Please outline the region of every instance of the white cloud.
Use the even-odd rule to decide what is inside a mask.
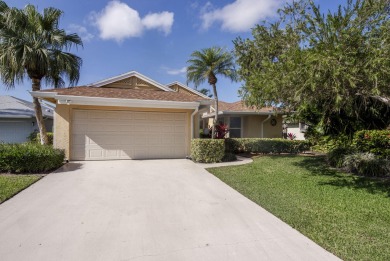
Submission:
[[[97,13],[92,13],[92,18],[93,24],[97,26],[100,32],[100,38],[105,39],[103,40],[113,39],[120,42],[127,38],[138,37],[147,29],[155,29],[163,31],[166,35],[170,33],[174,18],[174,14],[170,12],[152,13],[148,14],[142,20],[137,10],[133,9],[125,3],[115,0],[109,2],[103,10]]]
[[[164,11],[165,12],[157,13],[152,13],[145,16],[142,20],[142,24],[148,29],[157,29],[162,31],[167,35],[171,32],[171,28],[173,24],[174,20],[174,14],[170,12]]]
[[[247,31],[253,27],[257,23],[266,18],[274,16],[278,8],[280,8],[282,4],[289,0],[236,0],[232,3],[224,6],[224,7],[215,9],[208,1],[201,11],[202,27],[203,29],[207,29],[215,23],[220,21],[222,30],[224,30],[235,32],[240,32]]]
[[[86,27],[75,24],[69,24],[67,32],[70,33],[74,33],[78,34],[83,41],[83,42],[87,42],[91,41],[94,37],[95,36],[87,31]]]
[[[167,73],[167,74],[172,75],[178,75],[185,74],[187,70],[187,67],[183,67],[179,69],[173,69],[164,67],[163,69],[165,69]]]

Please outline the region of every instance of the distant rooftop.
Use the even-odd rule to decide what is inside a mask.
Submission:
[[[31,118],[35,117],[34,104],[31,102],[14,97],[5,95],[5,96],[0,95],[0,118]],[[51,108],[42,104],[42,112],[44,117],[53,118],[53,108]]]

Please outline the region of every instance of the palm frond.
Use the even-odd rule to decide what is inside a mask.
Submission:
[[[51,84],[55,87],[65,86],[64,78],[68,80],[70,84],[76,84],[80,77],[79,73],[82,63],[81,58],[69,52],[72,47],[84,46],[81,39],[77,34],[67,34],[65,30],[59,28],[59,21],[64,12],[55,8],[45,8],[41,14],[34,5],[27,5],[23,9],[9,8],[4,1],[0,1],[0,76],[1,80],[6,86],[11,87],[20,82],[26,77],[38,79],[44,79],[47,84]]]

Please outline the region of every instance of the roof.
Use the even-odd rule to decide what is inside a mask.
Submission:
[[[218,109],[219,113],[217,114],[253,114],[268,115],[275,114],[275,112],[279,112],[272,107],[264,107],[259,109],[255,107],[247,107],[243,101],[238,101],[231,103],[226,102],[222,101],[218,101]],[[203,118],[207,118],[215,115],[215,113],[213,112],[209,112],[202,115]]]
[[[117,82],[124,79],[129,78],[134,76],[147,82],[153,85],[162,90],[171,92],[174,90],[172,90],[166,86],[155,81],[142,74],[135,71],[131,71],[117,76],[111,77],[88,85],[86,86],[97,87],[102,87],[111,83]]]
[[[243,101],[237,101],[232,103],[228,103],[223,101],[219,101],[218,106],[219,104],[219,111],[224,111],[243,112],[274,112],[274,108],[270,107],[265,107],[258,109],[255,107],[247,107]]]
[[[41,92],[53,92],[58,94],[56,95],[87,97],[111,98],[126,99],[149,100],[165,101],[188,102],[194,102],[206,99],[193,95],[189,94],[176,92],[172,91],[164,91],[140,89],[126,89],[106,87],[100,87],[81,86],[77,87],[63,88],[38,91]]]
[[[31,118],[35,117],[34,106],[32,102],[27,101],[11,96],[0,96],[0,118]],[[44,117],[53,118],[53,109],[46,106],[42,104],[42,112]]]
[[[176,85],[177,85],[186,90],[193,93],[206,99],[211,99],[211,98],[198,91],[187,86],[177,81],[174,82],[166,85],[169,87]]]

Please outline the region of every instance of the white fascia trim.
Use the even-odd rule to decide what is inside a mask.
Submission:
[[[56,98],[58,100],[58,104],[65,104],[88,105],[106,106],[129,107],[156,108],[161,108],[184,109],[195,109],[199,107],[199,102],[183,102],[167,101],[147,100],[129,99],[109,98],[91,97],[73,96],[57,95]]]
[[[58,95],[55,93],[50,93],[50,94],[42,92],[30,92],[35,97],[47,97],[53,98],[57,100],[57,104],[80,105],[91,105],[102,106],[131,107],[154,108],[161,108],[184,109],[195,109],[199,108],[200,104],[199,102],[186,102],[166,101],[150,100],[128,99],[112,98],[90,97],[78,96]]]
[[[38,98],[56,98],[54,97],[58,94],[55,92],[48,92],[34,91],[30,91],[30,93],[33,97]]]
[[[32,115],[31,116],[29,115],[30,116],[24,115],[0,115],[0,122],[3,119],[13,119],[11,118],[20,119],[32,119],[36,117]]]
[[[218,114],[227,114],[238,115],[236,114],[245,115],[271,115],[280,114],[282,113],[274,112],[276,111],[265,112],[259,112],[253,111],[255,112],[235,111],[223,111]]]
[[[218,115],[274,115],[275,113],[275,112],[248,112],[230,111],[219,111]],[[215,116],[215,112],[213,113],[209,113],[202,115],[202,118],[208,118],[213,117]],[[280,113],[276,113],[277,114],[282,114]]]
[[[134,76],[139,78],[165,91],[174,91],[160,83],[157,82],[135,71],[131,71],[120,75],[109,78],[90,84],[86,85],[92,87],[99,87],[118,81]]]
[[[198,109],[201,104],[204,104],[203,101],[197,102],[189,102],[167,101],[149,100],[131,99],[109,98],[95,97],[73,96],[63,95],[59,95],[54,92],[33,92],[33,91],[29,93],[34,97],[43,98],[52,98],[57,100],[57,104],[66,104],[89,105],[117,106],[133,107],[154,108],[168,108],[191,109]]]
[[[211,98],[203,94],[198,91],[191,88],[177,81],[174,82],[166,85],[169,86],[178,85],[183,88],[197,95],[207,99],[211,99]]]

